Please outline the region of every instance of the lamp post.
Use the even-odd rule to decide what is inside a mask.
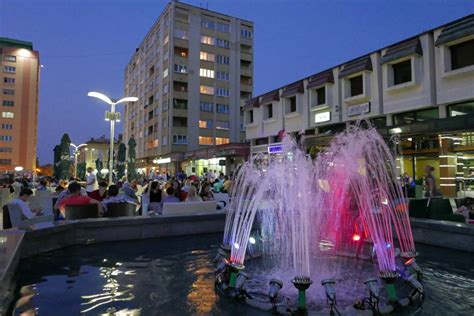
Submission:
[[[115,99],[111,99],[107,96],[101,93],[97,92],[89,92],[87,96],[92,97],[99,99],[104,102],[111,106],[111,111],[106,111],[105,116],[105,120],[110,122],[110,137],[109,160],[109,184],[112,184],[113,178],[112,176],[113,172],[113,158],[114,136],[114,129],[115,121],[120,122],[120,112],[115,112],[115,106],[121,103],[128,102],[134,102],[138,101],[138,97],[125,97],[121,99],[117,100]]]
[[[78,156],[80,152],[79,150],[83,147],[88,145],[83,143],[84,144],[76,145],[72,143],[69,145],[72,146],[74,149],[74,168],[74,178],[78,179],[77,178],[77,172]]]

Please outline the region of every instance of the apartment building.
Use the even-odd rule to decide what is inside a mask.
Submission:
[[[280,136],[283,131],[292,134],[304,132],[309,150],[318,151],[328,144],[333,135],[359,120],[368,120],[398,147],[398,160],[400,171],[418,179],[422,178],[424,165],[434,166],[443,193],[448,196],[459,194],[474,195],[474,15],[470,15],[335,66],[248,100],[245,104],[246,137],[251,143],[251,153],[276,154],[281,150]]]
[[[36,167],[37,125],[38,103],[39,71],[40,67],[39,58],[39,52],[33,49],[33,43],[25,41],[7,38],[0,38],[0,101],[1,107],[0,128],[0,172],[11,172],[20,167],[27,171],[34,171]]]
[[[181,169],[188,174],[200,174],[210,169],[230,173],[239,159],[243,159],[248,153],[248,146],[242,144],[244,137],[242,103],[251,97],[253,89],[253,23],[249,21],[174,1],[168,4],[136,50],[125,69],[125,95],[139,97],[139,102],[125,105],[124,126],[124,140],[134,137],[137,144],[137,162],[142,172],[148,173],[150,169],[156,169],[173,174]]]

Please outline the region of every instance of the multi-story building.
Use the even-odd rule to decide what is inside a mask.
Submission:
[[[338,65],[251,99],[245,105],[246,138],[251,142],[251,152],[273,154],[281,149],[280,136],[283,131],[292,134],[305,132],[308,147],[313,151],[325,146],[335,133],[360,120],[368,120],[388,138],[396,138],[400,155],[398,159],[400,171],[416,179],[422,178],[424,165],[434,166],[443,193],[448,196],[459,194],[474,195],[474,14],[465,17]]]
[[[156,168],[173,174],[181,169],[189,174],[193,173],[200,174],[208,169],[230,173],[236,159],[245,156],[246,146],[240,142],[245,138],[242,121],[243,111],[241,106],[245,100],[251,97],[253,89],[253,23],[245,20],[174,1],[168,4],[135,52],[125,70],[125,95],[139,97],[139,102],[125,105],[124,120],[124,139],[126,143],[130,137],[135,137],[138,166],[145,169]]]
[[[96,159],[102,160],[104,168],[108,168],[107,163],[109,157],[110,139],[105,137],[105,135],[95,138],[91,138],[84,143],[88,146],[81,147],[79,151],[78,160],[79,163],[86,163],[86,169],[90,167],[96,169]],[[119,144],[122,140],[122,134],[118,134],[118,140],[114,139],[114,156],[117,153]],[[101,170],[95,170],[97,172],[101,172]]]
[[[0,104],[1,108],[0,127],[0,172],[6,172],[13,171],[16,167],[21,167],[26,171],[34,171],[36,167],[37,125],[38,103],[39,71],[40,67],[39,58],[39,52],[34,50],[32,43],[8,38],[0,38]]]

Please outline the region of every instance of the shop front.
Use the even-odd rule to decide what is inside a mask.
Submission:
[[[231,143],[188,152],[184,153],[184,161],[181,162],[180,166],[183,171],[188,175],[204,176],[209,170],[217,174],[222,173],[225,175],[232,175],[236,169],[249,155],[249,147],[247,144]]]

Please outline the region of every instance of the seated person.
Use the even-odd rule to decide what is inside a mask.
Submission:
[[[178,199],[175,195],[175,191],[173,187],[171,186],[167,188],[166,191],[167,196],[163,199],[163,203],[173,203],[180,202],[179,197]]]
[[[33,194],[32,190],[28,188],[23,188],[20,192],[18,198],[13,200],[11,203],[19,206],[22,212],[23,216],[29,219],[33,218],[36,216],[42,215],[41,212],[41,208],[31,209],[30,208],[28,202],[30,198]]]
[[[71,182],[70,182],[66,189],[61,191],[58,195],[57,202],[56,204],[59,205],[59,204],[63,199],[67,197],[71,194],[69,190],[70,185],[73,183],[75,183],[79,185],[80,193],[80,195],[85,196],[87,196],[87,193],[85,189],[81,186],[80,186],[78,182],[74,181],[73,181]],[[56,205],[55,208],[57,208]]]
[[[101,202],[102,206],[105,213],[107,212],[107,207],[109,204],[120,203],[129,203],[134,205],[139,208],[139,204],[133,199],[123,194],[119,194],[119,189],[117,185],[110,185],[108,189],[108,196],[106,199]]]
[[[190,186],[188,190],[188,194],[186,198],[185,202],[202,202],[202,198],[198,195],[197,194],[197,188],[194,186]]]
[[[214,200],[214,196],[211,190],[210,184],[206,183],[205,182],[201,188],[201,193],[200,195],[203,201],[212,201]]]
[[[63,198],[60,201],[59,196],[57,201],[56,206],[60,211],[63,216],[65,215],[65,205],[80,205],[95,204],[99,204],[98,201],[91,198],[86,195],[82,195],[81,189],[82,189],[81,185],[76,182],[71,182],[68,186],[68,196]]]
[[[124,182],[122,188],[123,194],[128,197],[136,201],[138,201],[138,197],[136,195],[135,191],[131,186],[129,182]]]
[[[223,183],[220,179],[216,179],[213,185],[213,189],[215,193],[220,193],[223,187]]]
[[[88,194],[89,197],[98,201],[103,201],[107,196],[107,184],[105,181],[101,181],[100,183],[99,181],[99,188],[89,193]]]

